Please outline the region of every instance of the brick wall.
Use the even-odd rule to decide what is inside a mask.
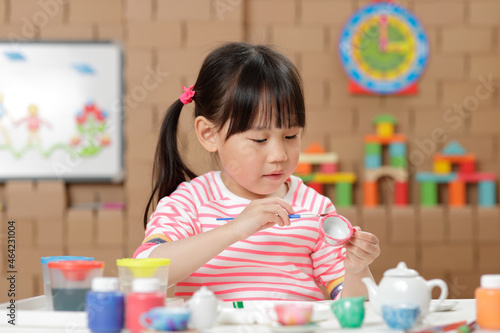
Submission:
[[[399,1],[415,13],[426,28],[431,48],[429,65],[420,82],[418,95],[402,97],[353,96],[347,93],[347,80],[339,62],[336,45],[341,28],[352,12],[370,1],[364,0],[197,0],[190,1],[160,0],[0,0],[0,38],[36,40],[119,40],[124,47],[126,91],[125,106],[126,163],[127,175],[124,184],[65,184],[57,182],[11,182],[0,185],[0,202],[7,204],[8,210],[0,212],[3,245],[6,239],[6,221],[15,218],[18,238],[17,261],[19,265],[18,296],[22,298],[43,293],[39,257],[53,255],[87,255],[106,261],[106,275],[116,275],[115,259],[130,256],[143,238],[142,213],[149,193],[153,153],[159,124],[167,107],[180,95],[180,86],[193,84],[203,58],[212,47],[223,41],[244,41],[273,44],[293,60],[303,74],[309,123],[302,145],[318,140],[327,149],[339,153],[341,171],[355,171],[360,177],[363,170],[363,135],[374,132],[371,119],[379,113],[392,113],[398,120],[397,131],[408,135],[408,152],[423,152],[426,158],[413,165],[415,171],[431,170],[431,153],[439,151],[449,139],[459,139],[462,146],[479,157],[479,170],[500,173],[500,121],[498,84],[492,87],[478,105],[468,104],[481,86],[481,78],[500,80],[500,4],[497,0]],[[418,185],[411,181],[411,204],[405,207],[394,207],[385,199],[379,207],[367,209],[360,204],[362,185],[354,188],[355,206],[340,211],[356,224],[377,234],[381,241],[382,255],[372,267],[376,278],[403,259],[426,278],[444,278],[450,286],[450,297],[463,298],[472,296],[482,273],[500,273],[500,208],[479,208],[473,199],[465,208],[453,209],[444,204],[435,208],[421,208],[418,202]],[[211,159],[196,142],[191,129],[192,116],[187,109],[181,120],[181,140],[187,160],[199,174],[210,169]],[[87,209],[75,206],[120,200],[126,203],[125,211]],[[144,96],[138,92],[153,72],[158,76],[157,85]],[[4,291],[6,268],[6,246],[2,245],[0,285]],[[442,128],[447,140],[433,140],[433,131]],[[470,105],[462,114],[453,112],[454,104]],[[382,186],[382,198],[389,198],[391,186]],[[0,301],[6,300],[6,292],[0,292]]]

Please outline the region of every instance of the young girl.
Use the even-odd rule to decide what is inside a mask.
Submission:
[[[155,185],[144,215],[146,238],[133,256],[137,258],[156,257],[170,258],[169,283],[176,284],[175,296],[188,298],[204,284],[219,298],[228,301],[243,300],[320,300],[326,298],[317,284],[324,285],[332,298],[338,297],[342,289],[342,297],[365,295],[366,290],[360,279],[371,275],[368,266],[380,253],[378,239],[372,234],[358,230],[344,247],[334,247],[323,242],[319,236],[319,218],[289,219],[288,214],[312,213],[319,214],[336,212],[331,201],[308,187],[298,178],[292,175],[298,163],[301,137],[305,124],[305,111],[301,81],[297,69],[287,58],[269,47],[242,43],[229,43],[214,50],[206,57],[194,86],[186,88],[180,99],[173,103],[163,121],[155,159],[154,171]],[[216,153],[222,169],[197,177],[181,160],[177,146],[177,124],[183,105],[195,101],[195,116],[194,125],[199,142],[207,151]],[[156,195],[160,199],[148,222],[147,217]],[[217,220],[229,217],[234,220]]]

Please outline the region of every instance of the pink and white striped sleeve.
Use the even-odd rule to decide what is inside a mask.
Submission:
[[[197,206],[194,199],[185,183],[182,183],[178,189],[169,196],[160,200],[155,211],[151,216],[146,228],[145,234],[145,238],[142,243],[136,250],[134,254],[134,258],[146,258],[158,246],[163,243],[189,237],[201,232],[201,226],[198,219]]]

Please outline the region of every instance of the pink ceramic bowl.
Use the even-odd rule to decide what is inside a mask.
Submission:
[[[312,317],[313,309],[313,303],[304,302],[299,303],[291,302],[289,303],[280,303],[273,306],[277,316],[277,321],[282,325],[306,325],[310,323]]]

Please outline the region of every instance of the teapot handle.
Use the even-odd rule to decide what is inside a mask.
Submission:
[[[430,310],[431,312],[435,311],[438,306],[448,297],[448,288],[446,282],[440,279],[435,279],[427,281],[427,285],[429,290],[429,293],[432,293],[432,289],[435,287],[439,287],[441,289],[441,293],[438,299],[438,301],[430,306]]]

